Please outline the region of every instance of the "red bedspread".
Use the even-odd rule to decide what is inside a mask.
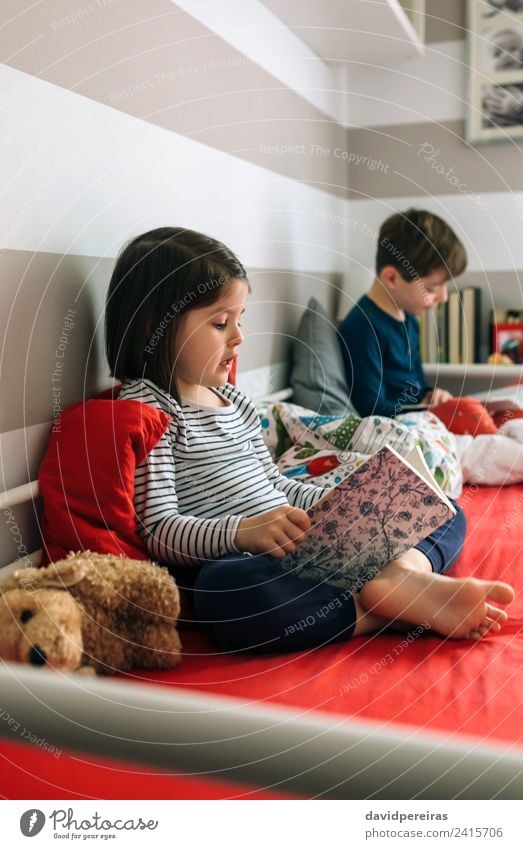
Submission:
[[[267,700],[308,710],[318,709],[390,722],[411,724],[429,729],[514,741],[521,740],[523,731],[523,602],[521,574],[523,570],[523,487],[468,489],[461,500],[469,521],[465,550],[451,573],[457,576],[474,574],[480,577],[506,580],[518,589],[518,596],[509,608],[510,620],[501,633],[479,642],[445,640],[414,629],[410,636],[396,632],[364,637],[307,652],[250,658],[217,654],[207,640],[196,632],[184,636],[185,659],[179,668],[167,673],[134,676],[219,694],[235,695],[246,702]]]
[[[239,697],[246,704],[264,701],[311,710],[331,711],[347,715],[444,731],[451,738],[463,734],[521,745],[523,722],[523,607],[521,574],[523,563],[523,486],[502,488],[467,489],[461,501],[469,520],[466,548],[452,574],[504,579],[515,586],[518,596],[509,609],[511,619],[502,632],[479,643],[445,640],[414,631],[410,638],[398,632],[357,639],[306,652],[275,656],[253,657],[220,655],[203,635],[196,632],[184,632],[185,657],[180,667],[168,672],[134,673],[127,678]],[[128,765],[108,764],[83,754],[81,776],[76,793],[83,795],[88,782],[92,794],[107,797],[109,782],[99,785],[100,776],[118,773],[116,798],[164,798],[176,797],[223,798],[236,793],[226,786],[219,787],[201,782],[182,782],[132,771],[132,780],[127,780]],[[45,797],[41,792],[47,781],[73,792],[76,786],[65,778],[65,760],[38,754],[38,780],[16,767],[12,748],[0,748],[2,782],[1,793],[8,798],[67,798],[63,789]]]

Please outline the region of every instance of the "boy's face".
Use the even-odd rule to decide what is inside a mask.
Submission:
[[[417,315],[427,311],[448,300],[448,278],[444,269],[438,269],[423,277],[417,278],[410,282],[404,279],[395,268],[389,266],[382,270],[380,278],[387,288],[398,308],[406,312]]]

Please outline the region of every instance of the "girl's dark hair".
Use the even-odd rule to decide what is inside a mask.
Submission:
[[[153,230],[137,237],[124,247],[117,260],[111,279],[107,296],[105,318],[106,350],[111,375],[117,379],[147,378],[163,389],[178,398],[174,368],[175,338],[181,317],[187,309],[208,305],[219,299],[231,279],[245,279],[248,284],[245,268],[230,249],[220,242],[205,235],[184,228],[166,227]]]
[[[465,248],[449,225],[438,216],[427,211],[411,208],[402,213],[393,214],[382,224],[379,234],[376,261],[376,271],[377,275],[386,266],[390,265],[397,269],[405,280],[409,281],[428,276],[431,272],[441,269],[445,271],[447,279],[460,275],[466,269],[467,259]]]

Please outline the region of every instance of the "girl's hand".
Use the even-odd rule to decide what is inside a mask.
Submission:
[[[301,509],[286,505],[271,510],[256,516],[242,519],[238,527],[235,540],[236,547],[241,551],[249,552],[253,554],[268,554],[273,557],[280,558],[295,550],[297,546],[305,537],[311,523],[308,514]]]

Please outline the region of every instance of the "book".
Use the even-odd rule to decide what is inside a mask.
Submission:
[[[474,286],[467,286],[461,290],[462,306],[461,347],[460,357],[462,363],[467,364],[475,363],[480,361],[480,338],[481,316],[481,288]]]
[[[427,335],[428,317],[428,313],[424,312],[418,316],[419,330],[419,345],[420,355],[423,362],[428,362],[428,342]]]
[[[515,411],[523,409],[523,384],[517,384],[517,385],[502,387],[498,389],[472,394],[471,397],[482,402],[485,407],[490,414],[507,411]]]
[[[461,359],[461,304],[460,293],[457,289],[449,293],[448,302],[448,321],[447,325],[448,333],[448,363],[460,363]]]
[[[426,321],[426,351],[424,361],[430,363],[437,363],[439,355],[439,336],[438,320],[436,311],[429,311],[425,313]]]
[[[423,313],[418,316],[419,330],[419,346],[421,358],[423,362],[428,362],[427,347],[427,335],[426,331],[427,325],[427,313]]]
[[[446,522],[456,513],[455,508],[433,478],[417,446],[405,458],[389,446],[385,446],[323,497],[308,511],[311,522],[311,527],[304,541],[297,546],[296,550],[279,561],[283,568],[294,573],[298,577],[316,581],[320,580],[356,592],[386,564],[417,543]]]
[[[442,303],[438,305],[436,313],[437,335],[438,340],[437,357],[437,362],[442,363],[448,363],[448,330],[447,326],[448,322],[448,303]]]
[[[438,310],[436,309],[422,313],[419,318],[420,330],[420,353],[422,362],[434,364],[441,360],[440,355],[439,319]]]

